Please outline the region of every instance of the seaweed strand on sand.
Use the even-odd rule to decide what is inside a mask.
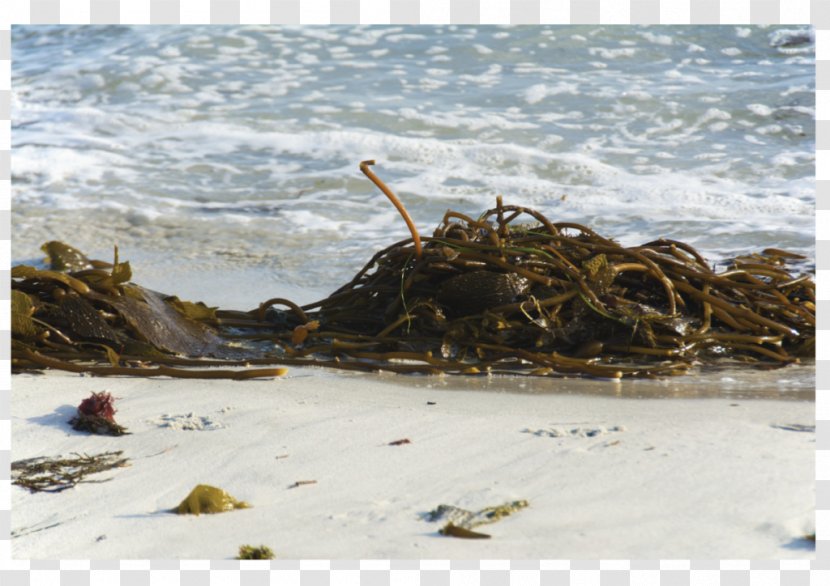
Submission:
[[[39,457],[16,461],[11,464],[12,483],[26,488],[32,492],[59,492],[73,487],[80,483],[103,482],[109,481],[111,478],[99,480],[86,480],[87,476],[114,469],[129,466],[129,458],[122,457],[122,451],[113,451],[93,455],[83,454],[73,454],[68,457]]]
[[[728,362],[766,367],[789,365],[815,353],[815,280],[804,271],[805,257],[774,248],[736,258],[718,272],[690,244],[662,238],[636,247],[626,247],[578,223],[552,221],[535,209],[505,204],[499,196],[495,207],[475,218],[450,209],[430,237],[420,235],[401,202],[368,167],[374,161],[364,161],[360,169],[388,196],[405,219],[412,236],[378,251],[352,279],[324,299],[302,306],[275,296],[251,311],[221,310],[147,290],[133,283],[129,263],[113,262],[90,261],[73,247],[48,242],[50,269],[21,266],[12,268],[13,366],[17,369],[56,368],[99,375],[176,376],[235,379],[279,376],[288,365],[312,365],[352,370],[461,374],[504,373],[541,376],[648,377],[681,374],[698,365]],[[210,366],[258,366],[231,370],[192,368]]]

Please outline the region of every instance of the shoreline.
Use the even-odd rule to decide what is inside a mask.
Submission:
[[[405,377],[395,375],[345,373],[293,367],[286,377],[269,381],[161,380],[83,377],[66,373],[20,374],[12,377],[12,459],[123,450],[132,466],[99,475],[111,481],[80,485],[59,494],[34,493],[12,485],[12,550],[14,558],[165,559],[231,559],[242,544],[269,546],[279,559],[481,559],[638,559],[813,558],[816,549],[802,537],[815,531],[815,412],[812,400],[772,400],[717,392],[711,382],[688,380],[699,392],[695,398],[649,398],[575,391],[584,381],[619,389],[624,385],[601,381],[558,380],[559,393],[514,392],[516,378]],[[477,530],[493,536],[485,541],[439,536],[440,523],[423,520],[426,514],[443,503],[474,511],[526,498],[529,507]],[[92,436],[73,431],[67,423],[81,399],[106,389],[116,397],[116,420],[132,433],[122,437]],[[177,516],[169,513],[198,483],[218,486],[253,508],[215,515]],[[754,389],[777,388],[758,377]]]

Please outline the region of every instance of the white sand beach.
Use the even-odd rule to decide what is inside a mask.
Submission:
[[[12,399],[13,459],[123,450],[131,466],[91,477],[110,482],[82,484],[57,494],[35,493],[12,485],[12,546],[14,558],[151,559],[229,559],[245,544],[268,545],[279,559],[477,559],[810,558],[816,553],[804,536],[815,532],[814,407],[811,390],[788,391],[785,374],[753,371],[714,382],[687,376],[665,381],[542,380],[506,377],[406,377],[388,374],[351,374],[293,367],[283,379],[239,382],[91,378],[62,373],[14,375]],[[425,514],[444,503],[473,511],[525,498],[530,506],[496,523],[475,528],[492,538],[469,540],[439,535],[443,522],[425,520]],[[68,423],[81,399],[105,389],[118,398],[116,420],[132,433],[121,437],[95,436],[73,431]],[[169,513],[198,483],[219,486],[252,508],[199,517]]]

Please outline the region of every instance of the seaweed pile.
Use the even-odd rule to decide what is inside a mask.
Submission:
[[[187,378],[223,378],[238,379],[281,376],[286,368],[268,368],[237,370],[187,369],[174,367],[182,360],[204,366],[202,362],[182,358],[213,357],[223,364],[238,365],[253,353],[235,347],[224,335],[215,309],[159,293],[129,282],[133,274],[128,262],[119,262],[117,246],[113,263],[89,259],[77,249],[60,242],[53,241],[42,245],[50,266],[48,270],[25,265],[13,266],[11,299],[12,367],[16,370],[52,368],[97,375],[164,376]]]
[[[661,239],[628,248],[577,223],[551,221],[536,210],[501,203],[476,218],[449,210],[431,237],[421,237],[398,198],[367,168],[373,161],[365,161],[360,169],[390,198],[406,221],[413,235],[380,251],[347,283],[325,299],[301,307],[287,299],[273,298],[248,312],[221,310],[153,292],[132,283],[128,262],[101,263],[57,242],[43,245],[52,266],[47,271],[21,265],[12,269],[13,365],[16,369],[52,367],[96,374],[249,378],[280,375],[283,370],[251,365],[314,365],[356,370],[460,374],[507,373],[546,376],[580,375],[608,378],[681,374],[697,364],[737,363],[773,368],[815,355],[815,282],[808,273],[795,273],[806,258],[777,248],[739,257],[717,272],[694,248],[680,241]],[[181,366],[249,366],[243,370],[185,369]]]

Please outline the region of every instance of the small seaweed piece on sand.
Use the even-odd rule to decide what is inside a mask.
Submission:
[[[212,514],[226,512],[237,509],[250,508],[249,504],[245,502],[239,501],[222,489],[208,485],[201,484],[196,486],[182,502],[172,512],[179,514],[188,514],[199,515],[203,513]]]
[[[86,431],[94,434],[119,436],[128,434],[127,429],[116,422],[114,418],[115,411],[114,404],[114,399],[109,392],[104,391],[99,393],[92,392],[90,396],[82,401],[78,407],[76,416],[69,422],[76,431]]]
[[[86,476],[114,469],[129,466],[129,458],[121,458],[123,451],[115,451],[92,455],[85,455],[76,454],[72,457],[65,458],[60,456],[52,458],[40,457],[16,461],[11,464],[12,483],[28,489],[32,492],[59,492],[73,487],[80,483],[103,482],[111,480],[111,478],[99,480],[86,480]]]
[[[439,530],[439,534],[462,538],[475,539],[489,538],[489,535],[473,531],[477,526],[493,523],[528,506],[528,502],[524,500],[517,500],[500,505],[486,508],[476,512],[470,511],[456,506],[443,504],[426,514],[424,518],[429,521],[447,520],[447,524]]]
[[[264,545],[261,545],[257,547],[249,545],[242,545],[239,549],[239,553],[236,559],[241,560],[269,560],[274,559],[274,552],[268,547]]]

